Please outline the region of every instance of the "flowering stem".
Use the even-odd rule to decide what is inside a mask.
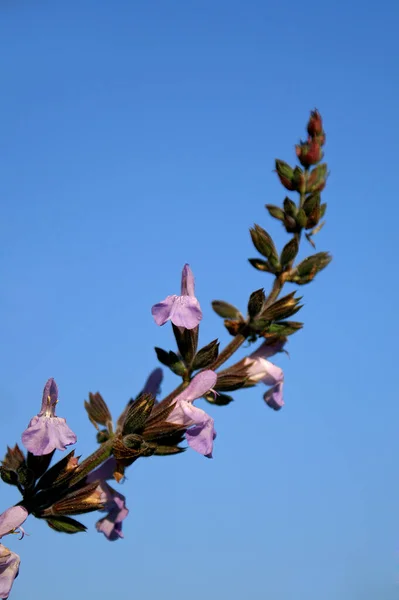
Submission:
[[[189,385],[190,381],[184,381],[167,396],[161,401],[159,402],[158,407],[161,405],[166,406],[177,396]]]
[[[214,371],[227,361],[242,345],[247,339],[249,332],[245,328],[243,331],[237,334],[218,356],[214,362],[207,366],[207,369],[214,370]],[[263,308],[264,310],[274,303],[278,297],[284,285],[294,261],[293,259],[287,270],[279,275],[275,277],[271,291],[267,298]],[[189,383],[189,379],[184,381],[158,404],[167,405],[187,387]],[[306,196],[305,192],[300,192],[299,209],[303,206]],[[299,245],[301,236],[300,232],[294,234],[297,239]],[[307,181],[308,173],[308,168],[305,168],[305,181]]]
[[[278,297],[282,289],[285,282],[286,275],[283,273],[281,274],[275,278],[271,291],[265,302],[263,309],[264,310],[270,306]]]
[[[80,464],[77,468],[74,475],[70,481],[70,486],[74,485],[82,479],[87,475],[95,468],[105,461],[111,455],[112,451],[113,440],[112,438],[107,441],[101,444],[99,448],[90,455],[84,460]]]
[[[243,333],[238,333],[229,344],[228,344],[211,365],[207,366],[207,369],[215,370],[219,367],[230,358],[239,347],[244,343],[247,338],[245,330]]]

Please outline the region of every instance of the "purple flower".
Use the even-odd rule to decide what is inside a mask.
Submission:
[[[155,368],[150,374],[147,379],[143,389],[141,393],[147,393],[152,394],[155,398],[160,392],[160,388],[163,378],[163,372],[161,368]]]
[[[116,459],[112,456],[106,460],[102,465],[88,475],[87,480],[88,483],[93,482],[97,480],[104,481],[108,480],[113,479],[113,475],[117,465]]]
[[[100,532],[104,533],[108,540],[113,541],[124,537],[122,531],[122,522],[128,516],[129,511],[126,507],[124,496],[115,490],[104,481],[99,486],[104,495],[105,507],[104,512],[108,511],[108,515],[96,522],[96,529]]]
[[[4,599],[8,598],[10,592],[15,579],[18,575],[20,562],[20,557],[1,544],[0,545],[0,598]]]
[[[163,301],[153,306],[151,311],[157,325],[163,325],[170,319],[175,326],[187,329],[192,329],[197,326],[202,318],[202,312],[198,301],[194,292],[194,276],[188,264],[186,264],[182,270],[181,292],[181,296],[173,295],[167,296]]]
[[[267,385],[272,386],[264,395],[264,400],[269,406],[275,410],[281,409],[284,404],[283,395],[283,389],[284,375],[282,369],[266,359],[278,352],[282,351],[285,341],[281,341],[274,345],[264,343],[254,352],[248,357],[244,359],[244,365],[248,366],[247,373],[249,377],[248,382],[255,384],[259,382],[263,382]]]
[[[217,377],[216,373],[210,370],[206,370],[196,375],[185,390],[176,397],[174,408],[167,420],[169,423],[180,424],[190,429],[186,430],[186,438],[189,446],[198,452],[210,458],[212,457],[213,443],[216,436],[214,429],[214,420],[203,410],[193,406],[193,401],[201,397],[212,389],[216,383]]]
[[[9,508],[0,515],[0,539],[4,536],[15,531],[19,529],[22,524],[28,516],[28,511],[22,506],[14,506]]]
[[[254,357],[258,357],[266,359],[278,353],[284,352],[284,353],[288,354],[284,347],[287,341],[287,338],[282,338],[271,344],[267,341],[263,342],[256,351],[255,351],[249,356]]]
[[[126,508],[125,497],[107,484],[105,480],[113,478],[113,474],[116,464],[116,460],[112,457],[106,461],[97,469],[89,474],[87,478],[87,482],[93,482],[99,479],[99,484],[96,489],[100,491],[102,495],[102,501],[106,504],[102,512],[108,512],[107,516],[96,522],[96,529],[104,534],[111,542],[123,537],[122,528],[122,523],[130,511]]]
[[[19,572],[20,558],[17,554],[0,544],[0,598],[4,599],[8,598],[13,583]],[[0,538],[19,529],[23,531],[21,526],[28,516],[28,512],[23,506],[13,506],[0,515]]]
[[[55,416],[55,407],[58,401],[58,389],[54,379],[50,378],[47,382],[44,388],[41,410],[38,415],[32,418],[27,428],[22,435],[22,441],[27,450],[33,454],[39,456],[51,453],[55,449],[63,450],[70,445],[76,443],[77,437],[68,426],[65,419]]]
[[[269,406],[275,410],[280,410],[284,404],[283,395],[283,381],[278,382],[272,387],[264,394],[264,400]]]

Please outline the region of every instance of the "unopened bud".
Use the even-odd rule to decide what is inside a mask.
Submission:
[[[297,189],[293,181],[294,177],[294,171],[288,164],[281,160],[276,159],[275,163],[276,167],[276,171],[280,180],[280,181],[285,188],[291,191],[295,191]]]
[[[307,128],[308,134],[312,137],[314,137],[319,136],[323,134],[323,130],[322,119],[320,113],[316,110],[311,112],[311,115],[308,124]]]
[[[322,149],[318,139],[314,139],[306,143],[302,143],[296,146],[296,153],[302,165],[307,168],[318,163],[322,159],[323,155]]]
[[[307,187],[306,191],[309,193],[319,192],[323,190],[326,184],[327,168],[327,163],[322,163],[324,164],[319,165],[312,170],[309,176],[307,183]]]

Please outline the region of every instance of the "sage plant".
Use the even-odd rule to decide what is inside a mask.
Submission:
[[[327,204],[321,202],[321,193],[327,182],[327,164],[322,162],[325,135],[320,114],[316,109],[311,114],[307,127],[307,140],[295,146],[300,165],[293,167],[281,160],[276,160],[276,173],[282,185],[292,195],[285,197],[281,206],[266,204],[270,216],[279,221],[290,238],[279,253],[270,234],[257,223],[250,230],[253,243],[260,256],[248,260],[254,268],[272,277],[272,287],[267,295],[262,287],[250,294],[245,315],[232,304],[219,300],[212,301],[213,310],[224,319],[224,325],[233,338],[221,352],[216,338],[198,349],[199,328],[203,315],[194,287],[194,276],[189,265],[183,266],[180,294],[170,295],[152,307],[152,316],[159,327],[171,322],[177,347],[176,351],[155,348],[158,361],[180,378],[180,384],[164,398],[158,398],[163,371],[158,367],[149,376],[141,392],[124,407],[116,421],[100,393],[90,393],[84,405],[90,420],[96,429],[98,447],[90,456],[79,462],[73,449],[52,465],[52,460],[56,450],[64,451],[78,440],[64,418],[55,415],[55,409],[62,415],[62,402],[58,408],[58,387],[52,377],[45,383],[40,410],[22,433],[23,452],[18,444],[8,448],[1,467],[1,477],[4,483],[15,486],[21,494],[21,501],[0,514],[0,538],[16,532],[24,533],[23,525],[29,515],[41,520],[56,532],[74,534],[86,531],[86,526],[74,517],[94,510],[102,513],[95,527],[111,542],[123,538],[123,522],[129,512],[123,495],[108,482],[122,483],[127,470],[138,460],[151,456],[171,456],[184,452],[184,438],[189,448],[209,458],[213,455],[216,434],[214,420],[195,403],[200,399],[219,406],[227,406],[233,399],[230,393],[260,384],[267,386],[263,397],[266,404],[277,412],[284,404],[283,394],[284,376],[282,369],[268,359],[284,351],[287,338],[302,328],[303,323],[290,320],[301,308],[301,300],[296,291],[280,296],[287,281],[300,286],[310,283],[318,272],[325,268],[332,259],[327,252],[314,252],[298,263],[296,259],[302,238],[314,248],[313,237],[322,227]],[[20,556],[0,543],[0,598],[7,598],[19,571]],[[221,368],[245,342],[251,347],[246,357],[222,369]]]

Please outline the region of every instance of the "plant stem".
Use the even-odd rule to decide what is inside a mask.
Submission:
[[[244,333],[238,333],[217,357],[214,362],[210,364],[206,369],[215,370],[219,367],[231,357],[235,352],[245,341],[248,338],[244,331]]]
[[[282,289],[285,282],[285,274],[283,273],[278,276],[275,279],[270,293],[266,300],[265,304],[263,308],[263,311],[271,305],[278,297]]]
[[[80,464],[77,468],[74,475],[70,481],[69,485],[71,486],[75,484],[85,477],[85,476],[111,456],[112,450],[113,440],[111,439],[101,444],[101,446],[84,460]]]
[[[155,410],[158,411],[161,406],[163,407],[167,405],[177,396],[189,385],[189,381],[184,381],[167,396],[155,406]]]

